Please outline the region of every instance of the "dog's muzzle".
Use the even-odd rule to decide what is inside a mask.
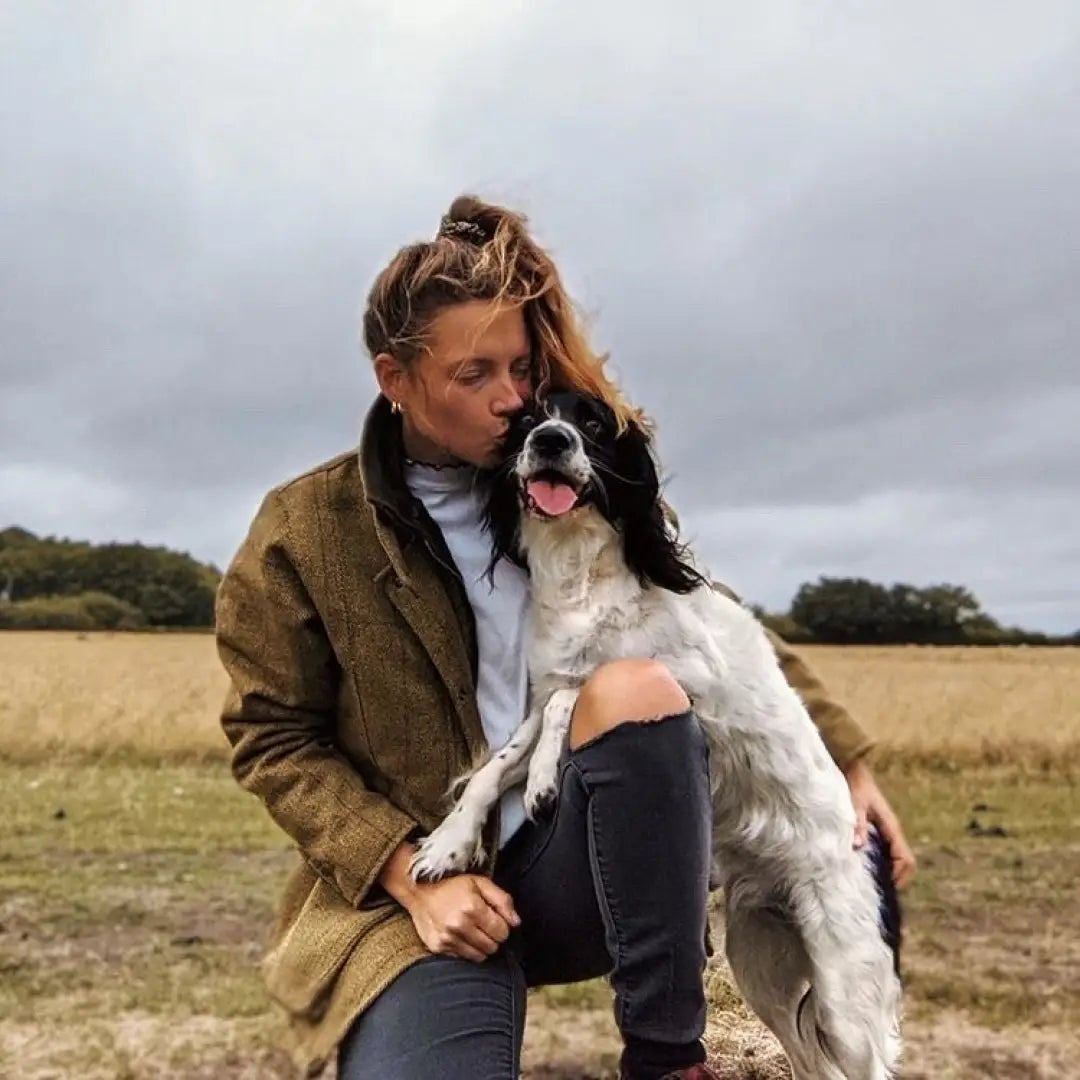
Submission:
[[[529,511],[550,518],[558,517],[574,509],[590,478],[591,468],[580,437],[572,426],[560,420],[548,420],[532,430],[526,438],[516,471],[522,484],[525,505]]]

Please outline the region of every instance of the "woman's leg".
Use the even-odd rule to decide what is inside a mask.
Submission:
[[[646,1080],[705,1059],[700,1039],[705,1025],[704,977],[708,883],[711,854],[711,811],[706,740],[683,692],[660,665],[649,661],[625,661],[603,667],[581,693],[572,723],[570,751],[562,765],[558,800],[551,817],[527,830],[500,866],[495,878],[512,892],[523,924],[513,940],[529,985],[574,981],[610,972],[616,999],[616,1018],[625,1043],[623,1075]]]
[[[514,956],[504,949],[481,964],[449,956],[431,956],[414,964],[399,976],[356,1021],[338,1050],[338,1080],[432,1080],[518,1080],[525,1008],[525,980]]]

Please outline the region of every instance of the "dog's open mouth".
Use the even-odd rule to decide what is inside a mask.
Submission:
[[[552,519],[566,514],[577,505],[582,491],[563,475],[554,470],[542,470],[523,482],[527,510]]]

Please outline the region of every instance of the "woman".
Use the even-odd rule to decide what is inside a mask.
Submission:
[[[635,416],[590,350],[553,264],[530,236],[522,215],[464,196],[453,203],[434,240],[404,247],[377,278],[364,314],[364,336],[381,392],[366,419],[361,445],[270,491],[221,583],[217,605],[218,650],[232,683],[221,717],[238,783],[260,797],[303,856],[288,885],[263,970],[270,992],[287,1012],[308,1074],[319,1072],[336,1048],[342,1080],[378,1077],[515,1078],[518,1074],[526,986],[612,974],[626,1080],[713,1076],[703,1063],[709,805],[704,741],[682,689],[654,661],[625,661],[602,668],[580,694],[554,812],[540,823],[525,822],[520,790],[504,795],[485,838],[494,871],[416,885],[407,871],[415,840],[442,820],[447,787],[483,753],[504,743],[524,715],[526,684],[521,636],[529,583],[521,570],[500,564],[493,589],[481,582],[489,551],[472,482],[476,470],[496,463],[509,416],[544,387],[580,389],[601,397],[623,418]],[[780,660],[849,781],[863,839],[868,820],[891,842],[896,880],[903,885],[915,864],[898,822],[864,762],[871,741],[779,639]]]

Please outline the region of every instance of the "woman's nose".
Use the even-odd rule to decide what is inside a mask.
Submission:
[[[498,415],[505,415],[519,411],[525,403],[525,399],[514,379],[507,379],[500,387],[500,391],[496,400],[496,411]]]

